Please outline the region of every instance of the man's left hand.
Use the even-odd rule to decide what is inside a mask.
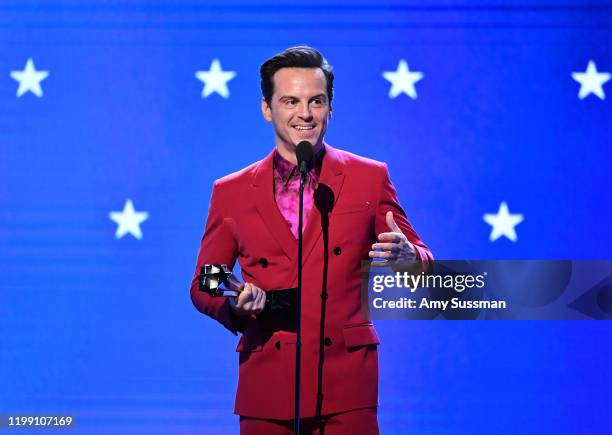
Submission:
[[[407,239],[395,221],[392,212],[388,211],[386,215],[386,222],[391,232],[385,232],[378,235],[379,242],[372,245],[372,249],[369,253],[369,258],[380,258],[387,261],[376,261],[372,262],[373,265],[384,266],[394,265],[400,263],[411,262],[416,259],[416,250],[412,244]],[[376,252],[376,250],[381,250],[384,252]]]

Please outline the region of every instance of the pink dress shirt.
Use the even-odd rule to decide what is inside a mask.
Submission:
[[[274,159],[274,194],[276,203],[279,210],[288,224],[293,235],[297,239],[298,235],[299,199],[300,173],[297,166],[282,158],[278,152],[275,152]],[[304,211],[303,222],[303,231],[306,227],[308,217],[314,205],[314,193],[318,185],[322,157],[322,153],[318,153],[316,160],[315,168],[308,173],[306,183],[304,188],[303,207]]]

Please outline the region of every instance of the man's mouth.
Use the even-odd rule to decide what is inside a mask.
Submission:
[[[299,131],[307,131],[312,130],[316,127],[313,125],[294,125],[293,128]]]

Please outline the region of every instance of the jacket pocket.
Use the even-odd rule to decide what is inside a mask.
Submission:
[[[340,215],[355,213],[368,211],[372,204],[368,201],[358,203],[344,204],[337,210],[332,210],[331,216],[335,216]]]
[[[240,339],[237,346],[236,351],[237,352],[245,352],[243,351],[252,352],[261,352],[263,348],[263,344],[259,344],[247,343],[243,335]]]
[[[348,324],[343,327],[343,335],[345,344],[348,349],[366,346],[374,346],[379,344],[380,342],[372,322],[366,322],[355,324]]]

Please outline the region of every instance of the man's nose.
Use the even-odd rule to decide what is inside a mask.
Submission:
[[[305,120],[309,120],[312,119],[312,112],[309,104],[308,103],[300,105],[299,117]]]

